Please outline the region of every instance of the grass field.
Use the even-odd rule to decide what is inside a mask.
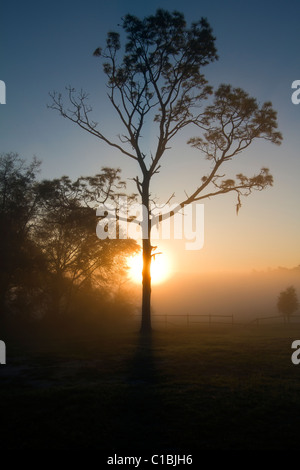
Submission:
[[[7,344],[7,365],[0,367],[0,414],[1,418],[0,437],[0,449],[96,449],[100,451],[119,452],[123,450],[160,452],[164,451],[185,452],[189,450],[299,450],[300,398],[300,367],[291,362],[291,341],[300,338],[299,327],[285,325],[252,327],[248,326],[199,327],[195,330],[185,328],[154,332],[151,340],[141,340],[137,332],[129,329],[122,332],[99,333],[83,338],[65,341],[62,334],[59,339],[13,345]]]

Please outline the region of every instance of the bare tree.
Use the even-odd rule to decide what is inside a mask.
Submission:
[[[155,174],[160,172],[162,158],[174,137],[187,127],[193,126],[201,132],[201,136],[190,139],[189,143],[200,151],[212,163],[211,170],[200,178],[199,185],[171,212],[164,214],[164,218],[172,216],[185,205],[217,195],[232,192],[237,193],[237,211],[241,205],[241,196],[250,194],[254,189],[261,190],[272,184],[273,180],[267,168],[262,168],[258,174],[248,177],[240,173],[233,180],[219,174],[219,169],[250,145],[254,139],[264,138],[278,145],[283,137],[277,131],[276,114],[270,102],[259,106],[256,101],[239,88],[235,89],[228,85],[221,85],[214,95],[202,72],[202,67],[217,59],[214,36],[208,23],[204,18],[188,27],[182,13],[159,10],[155,14],[141,20],[129,14],[123,18],[121,26],[128,36],[123,52],[119,33],[109,31],[105,49],[97,48],[93,54],[103,60],[103,70],[107,77],[108,97],[125,131],[113,141],[102,133],[97,123],[90,118],[91,108],[88,103],[88,95],[84,92],[77,93],[73,87],[67,88],[69,107],[65,107],[61,93],[51,93],[52,101],[51,107],[86,131],[120,151],[124,156],[136,161],[141,173],[134,177],[140,199],[145,211],[142,237],[143,241],[143,267],[142,332],[151,332],[151,312],[150,308],[151,286],[150,266],[154,251],[151,241],[151,220],[155,217],[151,212],[151,200],[150,183]],[[157,141],[150,155],[143,147],[142,138],[148,121],[154,122],[157,130]],[[202,103],[212,95],[213,102],[205,108]]]

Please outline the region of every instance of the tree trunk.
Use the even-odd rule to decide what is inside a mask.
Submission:
[[[142,284],[142,317],[141,332],[147,334],[151,332],[151,276],[150,272],[151,264],[151,243],[150,239],[143,239],[143,261]]]
[[[143,260],[142,283],[142,311],[141,334],[150,334],[152,329],[151,326],[151,273],[150,271],[151,267],[152,251],[150,234],[151,230],[150,220],[149,197],[149,186],[150,178],[144,178],[142,189],[143,218],[142,234],[143,240],[142,248],[143,250]]]

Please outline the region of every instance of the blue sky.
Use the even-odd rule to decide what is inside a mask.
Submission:
[[[89,0],[83,2],[66,0],[47,2],[30,1],[24,2],[17,1],[5,2],[1,8],[0,79],[5,81],[7,89],[7,105],[0,105],[0,124],[1,152],[15,151],[28,160],[34,155],[43,161],[41,177],[58,177],[64,174],[74,177],[96,173],[103,165],[122,166],[125,177],[135,176],[134,162],[129,162],[46,107],[50,100],[47,93],[54,90],[63,91],[66,84],[89,91],[95,110],[95,118],[110,133],[116,123],[105,94],[105,84],[99,61],[92,56],[93,49],[104,44],[107,31],[116,29],[122,15],[131,13],[141,17],[154,13],[157,8],[182,11],[188,22],[205,16],[213,27],[219,56],[218,62],[206,67],[205,74],[213,86],[226,82],[243,88],[261,102],[270,100],[278,113],[279,128],[285,139],[279,148],[267,144],[256,145],[242,157],[240,171],[255,173],[262,166],[269,166],[275,178],[274,188],[247,199],[239,217],[235,216],[234,201],[230,198],[209,202],[206,206],[206,246],[199,255],[199,263],[206,268],[225,269],[235,252],[233,267],[251,268],[283,265],[292,266],[300,263],[299,243],[300,229],[298,204],[300,200],[300,160],[299,155],[300,107],[291,103],[291,83],[300,78],[299,55],[299,23],[300,5],[298,1],[197,1],[188,0],[184,2],[175,0],[145,2],[113,0],[109,2]],[[181,156],[186,150],[183,140],[174,151],[174,160],[166,159],[166,165],[154,185],[155,193],[167,197],[165,180],[171,175],[173,183],[180,199],[181,193],[196,173]],[[187,253],[180,263],[182,269],[190,270],[192,253]],[[191,165],[199,165],[191,153]]]

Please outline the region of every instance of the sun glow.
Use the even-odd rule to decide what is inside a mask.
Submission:
[[[151,280],[153,284],[157,284],[161,283],[165,281],[170,277],[171,273],[171,265],[170,261],[168,257],[165,253],[161,253],[152,258],[151,267]],[[143,262],[142,253],[137,255],[133,256],[128,259],[129,272],[129,276],[132,281],[136,283],[142,283],[142,274]]]

